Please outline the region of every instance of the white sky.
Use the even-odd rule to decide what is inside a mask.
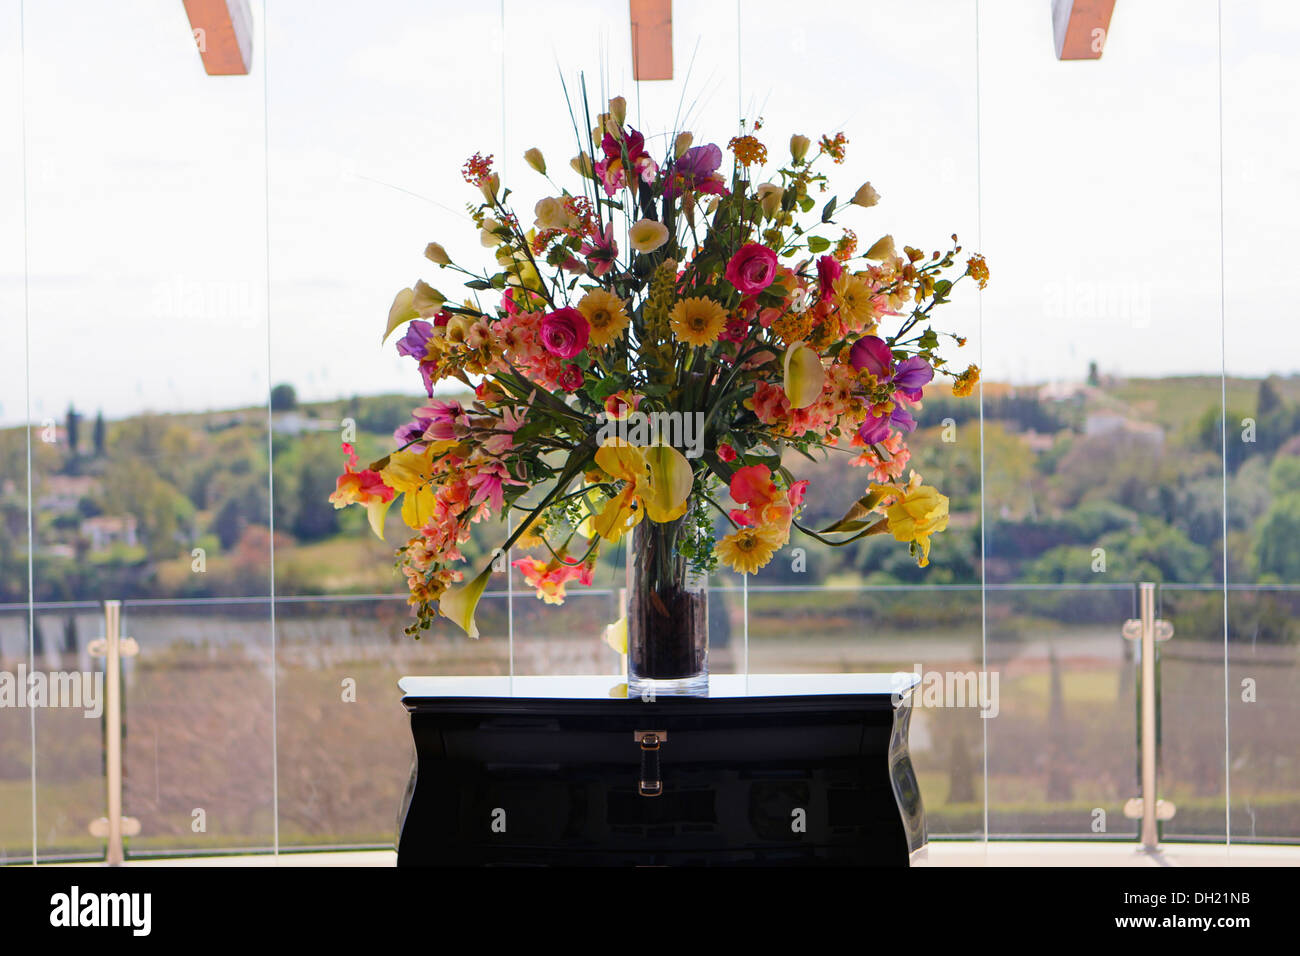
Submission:
[[[1284,0],[1234,0],[1223,5],[1226,354],[1221,346],[1217,6],[1213,0],[1119,0],[1102,61],[1060,64],[1054,57],[1048,0],[984,0],[979,9],[977,88],[975,4],[967,1],[676,0],[674,82],[631,83],[627,0],[505,0],[503,7],[445,0],[255,1],[254,72],[245,78],[204,75],[180,0],[27,0],[0,0],[0,424],[32,419],[61,415],[70,401],[89,414],[224,407],[265,401],[268,382],[291,381],[305,399],[421,388],[413,367],[378,342],[392,293],[421,276],[450,294],[456,284],[420,255],[432,238],[466,258],[483,254],[461,210],[473,196],[458,167],[476,149],[497,154],[526,214],[547,185],[518,159],[534,144],[561,173],[575,150],[556,71],[628,97],[635,125],[653,135],[672,126],[683,92],[695,141],[727,143],[740,111],[766,119],[763,137],[778,158],[791,132],[846,131],[850,160],[835,172],[844,198],[869,178],[884,197],[873,211],[852,210],[840,219],[868,244],[886,231],[914,245],[938,249],[953,231],[989,256],[994,278],[983,298],[983,336],[974,294],[967,293],[944,316],[992,379],[1026,382],[1081,378],[1090,358],[1115,374],[1233,373],[1300,372],[1300,336],[1289,245],[1300,214],[1300,5]]]

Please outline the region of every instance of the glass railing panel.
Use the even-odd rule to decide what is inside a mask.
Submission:
[[[270,850],[275,844],[275,746],[274,679],[269,598],[127,601],[123,611],[123,632],[137,641],[140,653],[124,663],[124,813],[140,821],[141,832],[127,842],[127,855]]]
[[[472,641],[443,619],[417,641],[403,635],[409,612],[404,596],[281,598],[276,602],[278,800],[281,847],[392,846],[397,832],[396,818],[412,765],[413,753],[409,725],[396,682],[404,675],[507,675],[509,650],[505,595],[491,594],[484,598],[477,613],[482,637]]]
[[[1285,145],[1300,135],[1300,121],[1293,106],[1298,92],[1300,24],[1292,12],[1258,0],[1223,7],[1223,218],[1225,323],[1227,511],[1228,748],[1231,840],[1300,840],[1300,779],[1295,742],[1300,635],[1295,624],[1300,608],[1300,433],[1300,337],[1284,303],[1291,301],[1285,270],[1259,270],[1261,250],[1286,248],[1300,210],[1300,195],[1283,185],[1296,177]]]

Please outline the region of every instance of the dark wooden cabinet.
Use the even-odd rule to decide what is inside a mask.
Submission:
[[[925,841],[924,813],[907,746],[911,682],[887,675],[830,675],[806,678],[755,677],[716,678],[708,698],[602,699],[591,692],[618,679],[516,678],[509,697],[489,679],[407,678],[402,681],[418,758],[400,819],[399,866],[570,865],[841,865],[904,866]]]

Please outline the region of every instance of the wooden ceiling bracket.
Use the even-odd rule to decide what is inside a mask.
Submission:
[[[252,59],[253,22],[248,0],[183,0],[184,5],[205,70],[208,75],[249,75]]]

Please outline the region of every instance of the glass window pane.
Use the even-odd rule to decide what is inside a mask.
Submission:
[[[25,7],[30,323],[30,412],[39,432],[33,471],[37,621],[50,669],[104,631],[94,602],[221,597],[257,598],[230,640],[265,660],[270,647],[270,507],[267,447],[265,149],[261,76],[207,77],[182,10],[118,9],[61,1]],[[257,741],[269,761],[272,750],[271,672],[253,664],[234,680],[222,664],[171,654],[171,641],[190,642],[222,621],[197,607],[168,623],[165,638],[157,638],[143,613],[125,616],[142,651],[132,666],[151,679],[134,685],[140,707],[124,718],[125,815],[141,818],[143,829],[131,847],[272,844],[270,763],[257,764]],[[87,850],[89,823],[106,813],[101,723],[50,707],[37,720],[38,843],[43,857]],[[238,767],[256,775],[248,795],[261,809],[236,823],[220,812],[221,788]],[[162,818],[156,807],[169,786],[183,790],[185,806]],[[213,811],[206,834],[196,833],[188,816],[195,807]],[[149,732],[151,707],[166,718]]]
[[[1038,9],[1013,4],[981,4],[979,37],[983,236],[994,274],[984,298],[984,453],[989,661],[1003,670],[1003,712],[989,727],[990,829],[1009,835],[1048,834],[1101,839],[1133,835],[1121,804],[1137,793],[1132,649],[1119,636],[1139,581],[1206,587],[1203,633],[1191,627],[1163,649],[1164,796],[1222,800],[1222,671],[1212,655],[1223,634],[1212,622],[1221,565],[1221,464],[1218,441],[1201,440],[1196,423],[1220,414],[1220,320],[1214,264],[1219,252],[1217,89],[1212,65],[1218,32],[1213,3],[1121,5],[1102,60],[1058,62]],[[1164,832],[1210,836],[1216,831],[1180,813]]]

